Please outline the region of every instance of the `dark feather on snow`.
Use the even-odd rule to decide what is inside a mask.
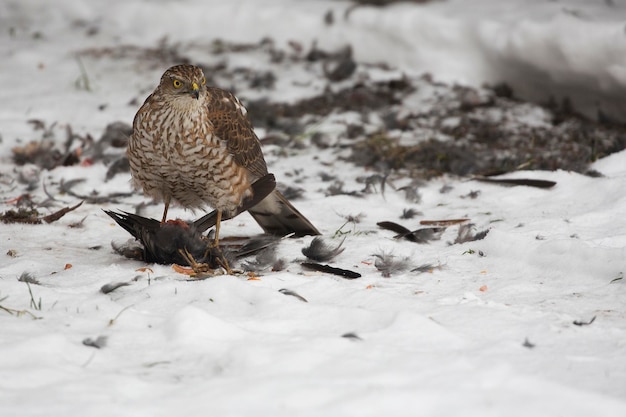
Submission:
[[[422,198],[422,197],[419,191],[419,187],[424,185],[424,182],[420,180],[413,180],[410,184],[405,186],[398,189],[400,191],[404,191],[406,200],[413,203],[420,203]]]
[[[99,336],[95,339],[89,338],[83,339],[82,344],[89,347],[93,347],[99,349],[106,346],[108,340],[107,336]]]
[[[431,240],[439,240],[446,229],[445,227],[427,227],[418,229],[407,234],[395,236],[395,238],[403,238],[416,243],[426,243]]]
[[[242,269],[245,271],[257,271],[266,269],[271,266],[271,270],[276,271],[281,271],[284,267],[284,260],[277,258],[276,251],[276,246],[274,245],[265,248],[258,252],[254,260],[248,261],[242,264]]]
[[[103,285],[100,290],[103,294],[107,294],[114,291],[119,288],[122,287],[131,285],[130,283],[126,282],[113,282],[115,283],[111,283]]]
[[[420,265],[419,266],[411,270],[411,272],[416,272],[421,273],[430,272],[434,270],[435,269],[441,269],[441,265],[436,265],[432,263],[428,263]]]
[[[363,340],[362,338],[355,333],[354,332],[350,332],[342,335],[341,337],[353,340],[357,340],[359,341]]]
[[[318,262],[327,262],[334,258],[343,252],[345,248],[342,248],[345,238],[335,247],[330,246],[320,237],[315,237],[311,242],[309,246],[302,249],[302,253],[308,258]]]
[[[23,272],[18,279],[18,281],[27,283],[32,284],[39,285],[40,283],[31,273],[27,272]]]
[[[286,295],[292,296],[298,299],[303,302],[307,302],[308,304],[308,300],[307,300],[303,297],[294,291],[284,288],[282,289],[280,289],[279,292]]]
[[[475,228],[475,224],[471,223],[467,223],[469,224],[464,224],[460,225],[457,237],[453,243],[456,244],[474,241],[481,240],[485,238],[489,231],[489,229],[484,230],[477,233],[474,233]]]
[[[307,269],[331,274],[335,275],[340,276],[346,279],[356,279],[361,277],[361,274],[350,270],[338,268],[327,265],[311,262],[304,262],[300,265]]]
[[[382,273],[383,277],[389,277],[393,274],[400,272],[406,271],[409,267],[409,257],[398,258],[394,255],[389,254],[384,252],[379,254],[375,254],[372,256],[376,257],[375,263],[375,267]]]
[[[397,233],[394,237],[396,239],[402,238],[417,243],[426,243],[431,240],[438,240],[446,229],[445,227],[426,227],[411,231],[405,227],[394,222],[386,221],[377,223],[377,225],[382,228]]]
[[[361,222],[363,218],[367,217],[364,213],[360,213],[356,215],[349,214],[347,215],[343,215],[339,214],[339,216],[346,220],[346,222],[352,223],[356,224]]]
[[[411,219],[415,217],[417,215],[421,215],[422,213],[418,211],[411,208],[407,209],[403,209],[403,212],[401,216],[399,217],[402,219]]]

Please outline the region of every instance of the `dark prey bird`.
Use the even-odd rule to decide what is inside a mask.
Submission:
[[[222,255],[219,247],[214,246],[213,242],[202,233],[216,224],[217,216],[215,212],[210,213],[193,222],[187,222],[180,220],[172,220],[162,223],[157,220],[126,212],[121,213],[105,210],[105,213],[140,242],[143,247],[141,257],[143,261],[151,263],[188,265],[194,262],[207,264],[213,268],[223,266],[219,259]],[[229,213],[229,217],[223,219],[231,218],[249,209],[268,196],[275,188],[275,179],[273,174],[267,174],[252,184],[252,195],[244,200],[235,212]]]

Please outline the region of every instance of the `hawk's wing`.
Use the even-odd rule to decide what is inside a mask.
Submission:
[[[215,130],[215,134],[222,140],[226,141],[227,146],[236,163],[248,169],[254,178],[259,178],[267,174],[267,167],[262,153],[260,141],[254,132],[251,123],[246,116],[246,110],[237,98],[230,92],[215,87],[207,87],[210,100],[208,105],[209,117]]]

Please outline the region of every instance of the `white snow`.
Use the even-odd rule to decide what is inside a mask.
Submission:
[[[365,170],[332,162],[331,153],[301,151],[278,160],[266,149],[268,164],[280,182],[289,183],[288,172],[302,169],[304,199],[294,203],[333,244],[337,229],[346,234],[345,250],[332,264],[360,272],[364,277],[352,281],[300,268],[301,250],[312,238],[282,241],[278,250],[289,266],[282,272],[262,271],[259,281],[228,275],[192,282],[169,266],[149,265],[119,257],[109,246],[128,238],[100,209],[128,209],[145,200],[140,194],[113,205],[86,204],[54,223],[41,225],[0,224],[0,306],[13,310],[0,310],[0,416],[185,416],[189,415],[332,416],[625,416],[626,404],[626,150],[592,164],[604,177],[593,178],[570,172],[519,172],[508,176],[556,180],[555,188],[505,187],[444,176],[420,186],[421,202],[409,204],[401,192],[391,189],[359,199],[347,195],[325,196],[318,175],[321,170],[344,177],[346,190],[363,188],[356,180]],[[205,47],[214,39],[255,42],[266,35],[283,44],[293,39],[308,48],[313,39],[329,50],[351,43],[358,62],[386,62],[408,74],[432,73],[437,80],[475,85],[505,80],[522,96],[538,99],[566,94],[591,115],[600,108],[615,117],[623,117],[626,76],[625,1],[461,0],[436,1],[419,6],[402,2],[385,8],[361,7],[342,17],[348,2],[279,0],[237,1],[110,0],[106,2],[10,0],[0,3],[0,135],[0,211],[10,210],[24,186],[13,181],[17,170],[33,176],[33,167],[16,167],[11,160],[11,148],[42,136],[27,124],[28,119],[43,119],[61,141],[66,124],[80,134],[99,135],[107,124],[119,120],[130,122],[139,105],[128,105],[131,99],[143,100],[165,69],[129,59],[83,59],[91,89],[82,85],[77,53],[86,49],[130,45],[153,47],[165,35],[171,44],[192,42],[203,61],[213,59]],[[459,227],[449,227],[441,240],[422,245],[392,239],[393,233],[377,228],[377,221],[395,220],[409,207],[422,211],[424,219],[470,218],[478,230],[490,229],[486,239],[452,246]],[[104,182],[106,167],[99,164],[42,171],[38,183],[47,184],[58,201],[52,211],[77,201],[56,191],[59,180],[86,179],[74,191],[106,193],[131,190],[127,173]],[[292,84],[303,75],[294,69],[271,93],[286,101],[303,97],[320,86]],[[383,278],[373,265],[382,252],[407,260],[408,269]],[[260,231],[248,215],[223,224],[224,235],[249,235]],[[330,115],[319,128],[331,136],[341,121]],[[131,284],[106,295],[99,291],[104,284],[122,281]],[[23,271],[31,273],[40,285],[17,281]],[[430,273],[409,272],[425,262],[436,266]],[[336,23],[326,27],[322,15],[333,9]],[[343,216],[365,214],[360,224],[347,223]],[[100,349],[83,345],[87,338],[105,343]],[[297,292],[309,302],[278,292],[284,288]],[[172,215],[190,219],[191,213],[173,207]],[[37,202],[47,199],[40,187],[32,195]],[[149,215],[159,218],[161,206],[149,206]],[[429,100],[428,92],[420,91],[414,101]],[[83,228],[68,227],[86,217]],[[480,191],[479,199],[468,198],[471,191]],[[416,219],[401,222],[418,227]],[[531,119],[543,124],[541,113]],[[359,339],[341,336],[353,332]]]

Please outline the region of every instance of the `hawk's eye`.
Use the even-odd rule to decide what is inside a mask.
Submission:
[[[206,83],[206,79],[204,76],[201,82],[202,85],[205,85]]]
[[[174,81],[173,79],[173,87],[177,89],[181,88],[183,84],[180,80],[175,79]]]

